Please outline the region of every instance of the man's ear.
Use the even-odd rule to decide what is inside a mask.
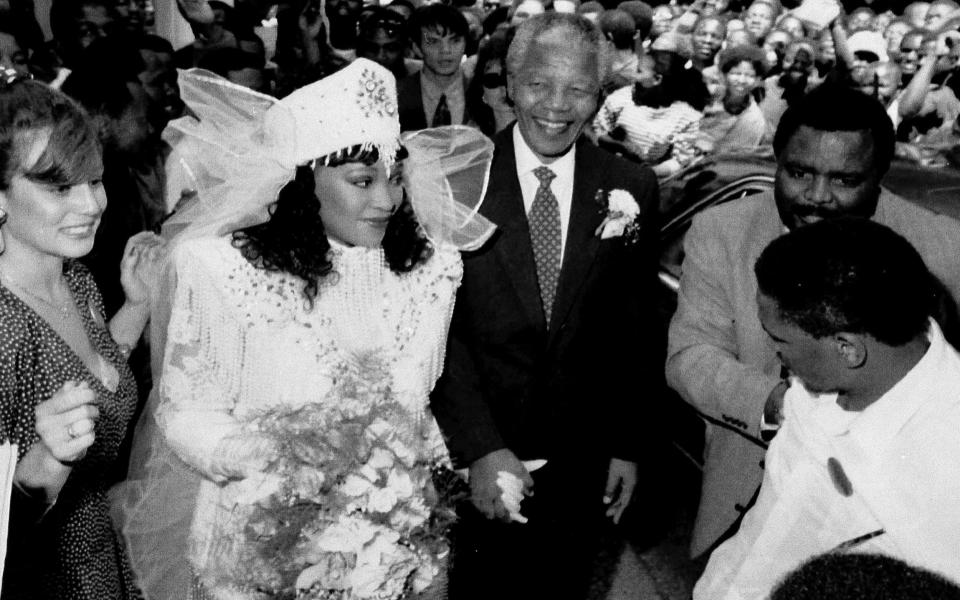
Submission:
[[[513,77],[508,73],[506,77],[506,86],[505,101],[510,107],[514,107],[513,94],[513,90],[514,86]]]
[[[866,362],[868,353],[867,346],[862,335],[853,333],[841,332],[833,335],[833,343],[838,356],[848,369],[856,369],[862,367]]]

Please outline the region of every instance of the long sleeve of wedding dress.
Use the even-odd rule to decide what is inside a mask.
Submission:
[[[157,412],[157,421],[168,443],[182,459],[213,481],[219,482],[244,477],[263,468],[271,453],[268,442],[248,429],[232,414],[240,394],[240,370],[244,367],[245,329],[236,314],[236,309],[224,301],[224,291],[215,285],[220,275],[210,271],[209,260],[203,260],[186,245],[174,258],[179,279],[168,330],[167,348],[162,372],[160,401]]]

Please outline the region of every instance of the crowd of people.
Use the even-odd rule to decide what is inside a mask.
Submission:
[[[952,0],[925,2],[806,0],[694,0],[691,4],[546,0],[425,2],[150,0],[0,0],[0,432],[18,447],[1,597],[66,599],[447,598],[587,598],[596,554],[626,513],[644,523],[643,502],[665,483],[654,464],[665,447],[661,416],[665,380],[706,422],[702,490],[689,553],[706,564],[694,600],[880,597],[956,598],[960,593],[960,463],[960,319],[960,223],[897,196],[880,185],[894,159],[948,169],[960,140],[960,6]],[[776,162],[775,188],[696,215],[685,240],[677,310],[662,323],[657,275],[661,186],[717,153],[767,157]],[[458,518],[443,520],[448,495]]]

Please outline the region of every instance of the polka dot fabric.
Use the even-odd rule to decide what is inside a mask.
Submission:
[[[13,503],[11,529],[2,592],[2,599],[117,600],[139,598],[129,566],[108,514],[107,489],[121,477],[124,465],[118,465],[118,452],[136,408],[136,386],[132,375],[104,324],[102,302],[90,273],[77,262],[67,261],[64,273],[93,347],[121,373],[116,392],[108,390],[46,322],[9,290],[0,285],[0,434],[18,444],[20,459],[38,439],[35,430],[35,406],[50,397],[68,380],[86,381],[97,394],[100,415],[95,429],[96,441],[72,472],[54,505],[35,523],[35,515],[15,511],[23,504]]]
[[[538,279],[546,322],[549,324],[560,271],[560,260],[562,248],[561,225],[559,206],[556,198],[550,188],[550,184],[556,176],[548,167],[540,166],[533,171],[540,183],[530,210],[529,219],[530,232]]]

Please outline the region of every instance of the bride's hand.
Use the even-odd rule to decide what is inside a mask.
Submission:
[[[486,517],[490,519],[496,518],[505,521],[510,521],[510,514],[501,497],[503,492],[497,482],[500,471],[514,475],[523,485],[523,495],[532,495],[533,480],[522,463],[511,450],[503,448],[490,453],[473,462],[470,467],[469,474],[469,481],[471,489],[471,501],[477,510]]]

